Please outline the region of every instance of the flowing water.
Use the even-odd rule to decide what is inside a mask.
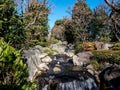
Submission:
[[[37,90],[98,90],[98,87],[95,80],[94,76],[92,75],[88,72],[87,71],[85,68],[81,67],[77,67],[72,65],[71,61],[67,60],[68,61],[63,61],[65,60],[61,58],[65,55],[61,55],[63,56],[58,58],[58,56],[54,58],[55,60],[54,59],[49,67],[52,67],[52,69],[59,60],[59,64],[62,70],[60,73],[57,73],[51,72],[52,70],[51,68],[46,75],[42,77],[39,77],[38,80]]]
[[[81,71],[81,72],[64,73],[63,75],[63,73],[59,75],[60,74],[58,74],[52,77],[54,78],[50,79],[49,79],[47,84],[42,87],[42,90],[98,90],[97,84],[96,83],[94,79],[94,77],[90,76],[92,75],[87,72],[85,72]],[[39,90],[41,90],[40,88]]]
[[[91,78],[88,79],[84,81],[83,79],[83,81],[79,80],[74,80],[69,82],[61,83],[63,82],[59,83],[56,87],[56,85],[50,88],[49,90],[98,90],[97,86],[93,79]],[[46,86],[41,89],[43,90],[48,90],[48,85],[44,85]]]

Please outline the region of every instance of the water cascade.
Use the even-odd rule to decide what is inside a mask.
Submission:
[[[38,80],[38,85],[37,90],[98,90],[98,87],[96,83],[95,79],[90,73],[83,69],[83,70],[78,71],[64,72],[56,74],[49,75],[46,77],[39,77]],[[42,83],[43,85],[40,84]]]

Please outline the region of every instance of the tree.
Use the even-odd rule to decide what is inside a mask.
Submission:
[[[86,0],[77,0],[77,1],[74,6],[72,11],[71,13],[71,9],[69,6],[68,10],[69,8],[68,13],[73,15],[70,15],[73,17],[71,18],[66,19],[65,24],[65,34],[66,40],[70,43],[84,41],[86,41],[90,39],[90,35],[89,30],[90,30],[89,23],[91,20],[92,12],[88,6],[87,5],[85,1]]]
[[[92,19],[89,25],[90,25],[91,29],[90,27],[91,30],[90,30],[92,37],[93,40],[107,41],[111,40],[110,39],[109,35],[111,30],[109,28],[109,19],[107,7],[106,8],[105,4],[101,4],[103,5],[100,5],[94,10]]]
[[[52,37],[54,37],[56,39],[61,40],[65,40],[64,33],[65,29],[64,28],[64,24],[66,20],[64,19],[59,19],[61,20],[56,20],[55,24],[51,31]]]
[[[46,41],[46,40],[45,36],[46,37],[48,33],[48,18],[49,10],[46,5],[47,0],[43,0],[43,2],[37,2],[40,0],[36,1],[38,0],[32,0],[28,2],[28,6],[27,10],[23,15],[25,19],[25,25],[26,25],[25,27],[27,35],[27,40],[26,42],[29,46],[30,44],[34,45],[38,43],[38,42],[42,42]]]
[[[115,0],[117,1],[115,3],[114,0],[111,1],[113,2],[108,1],[110,0],[105,0],[105,1],[107,4],[111,9],[111,11],[110,16],[113,29],[114,36],[116,37],[119,42],[120,40],[120,1],[118,0],[119,1]]]
[[[0,0],[0,36],[4,38],[6,42],[10,42],[10,44],[14,47],[18,49],[20,49],[24,43],[25,39],[25,32],[23,26],[24,28],[24,25],[22,17],[18,16],[17,14],[16,7],[13,1],[11,0]]]
[[[90,9],[87,5],[85,1],[86,0],[77,0],[77,1],[73,9],[72,15],[72,19],[74,28],[74,33],[76,37],[76,40],[81,41],[86,41],[89,37],[89,23],[91,20],[92,11]]]

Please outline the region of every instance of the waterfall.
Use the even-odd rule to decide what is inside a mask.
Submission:
[[[97,86],[92,78],[90,78],[86,80],[83,79],[83,77],[79,77],[83,80],[82,81],[80,80],[74,80],[70,82],[62,83],[59,84],[59,86],[60,90],[98,90],[97,87]]]
[[[81,74],[81,71],[80,73],[76,72],[72,72],[74,73],[62,74],[57,76],[49,81],[48,84],[43,87],[42,90],[98,90],[97,84],[96,83],[93,77],[91,77],[89,73],[82,74],[84,73]]]

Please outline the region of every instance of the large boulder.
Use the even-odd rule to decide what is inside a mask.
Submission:
[[[104,44],[105,43],[101,42],[96,41],[95,43],[95,47],[98,51],[99,50],[103,49]]]
[[[59,44],[51,44],[50,48],[56,51],[60,54],[64,53],[65,52],[66,46]]]
[[[100,82],[100,90],[120,90],[120,66],[118,65],[113,65],[111,66],[106,68],[99,74]]]
[[[103,46],[104,51],[105,50],[109,50],[109,47],[110,49],[113,45],[114,44],[105,43]]]
[[[39,76],[44,72],[48,71],[49,69],[48,65],[52,60],[46,53],[42,53],[41,50],[42,48],[40,46],[36,46],[33,48],[28,50],[24,50],[22,56],[24,61],[27,65],[28,67],[28,71],[29,77],[28,78],[31,82],[35,80],[33,79],[35,79]]]
[[[73,56],[73,63],[74,65],[83,66],[81,65],[86,64],[91,60],[89,59],[93,57],[93,56],[92,52],[86,51],[85,52],[81,52],[76,55]]]
[[[109,48],[113,46],[113,44],[100,42],[96,41],[95,44],[95,48],[98,50],[109,50]]]

